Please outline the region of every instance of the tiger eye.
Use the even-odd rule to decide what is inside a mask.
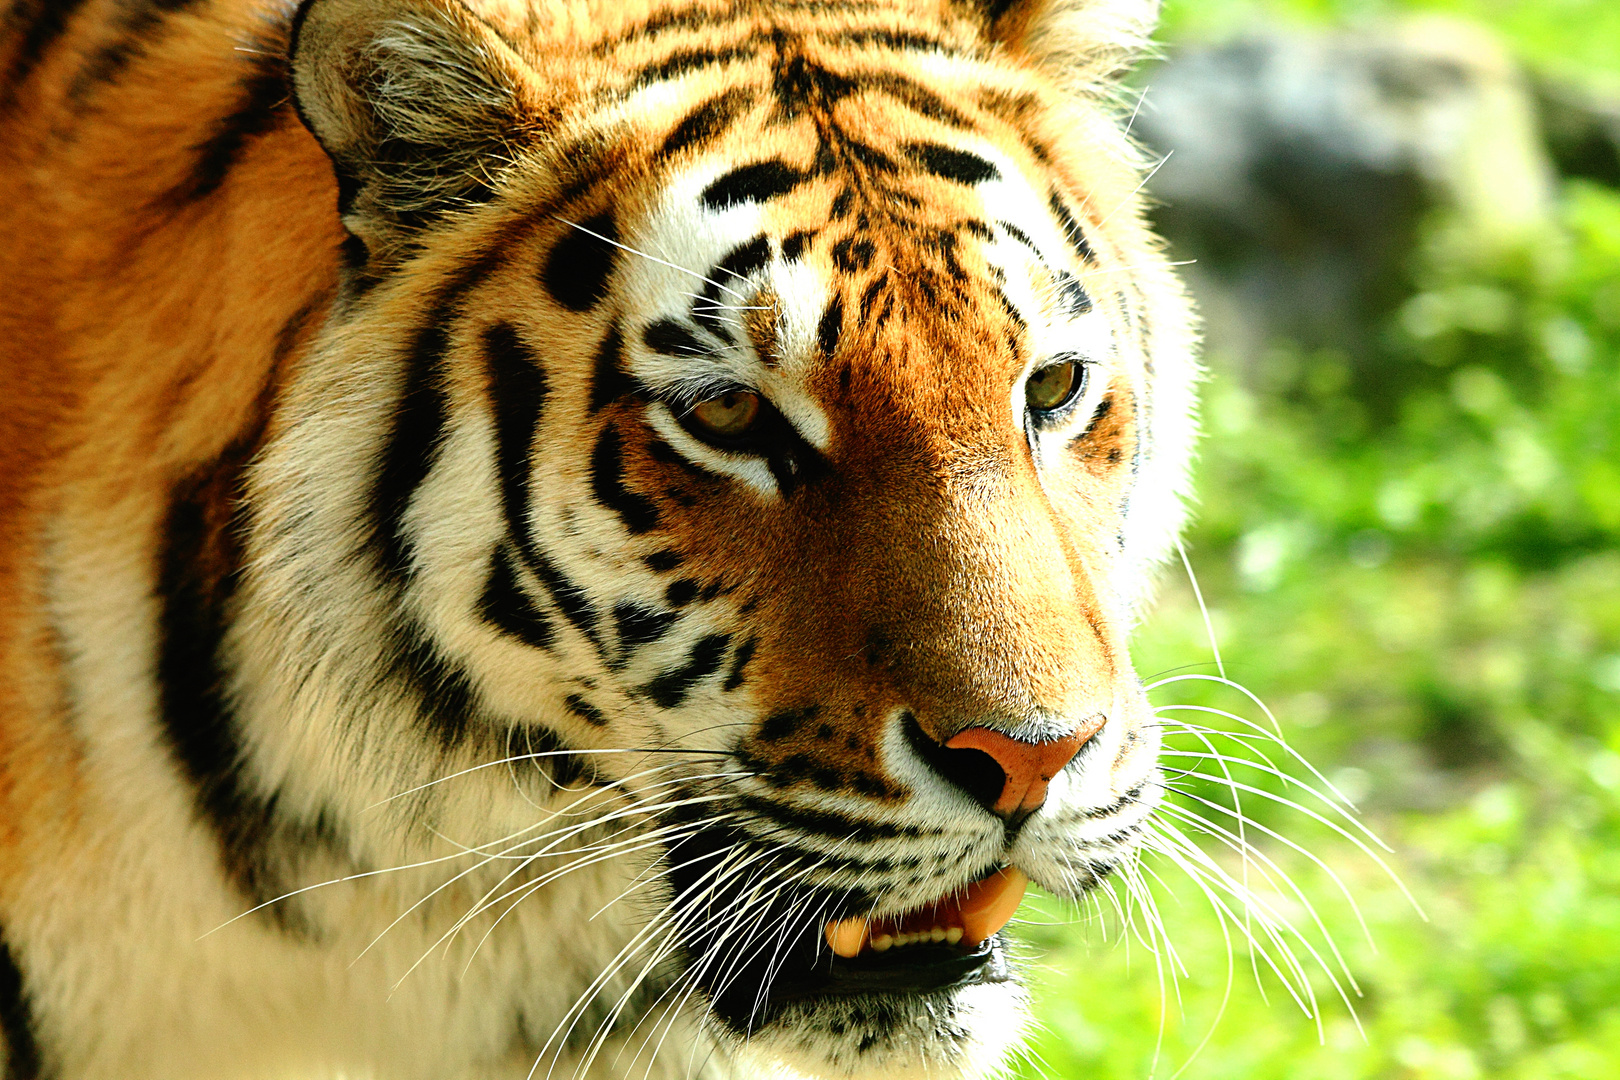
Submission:
[[[1025,390],[1026,402],[1029,408],[1038,412],[1051,412],[1070,402],[1083,382],[1081,366],[1077,361],[1067,361],[1044,368],[1031,374],[1026,383]]]
[[[688,415],[688,420],[706,434],[721,440],[735,439],[745,435],[756,422],[761,412],[761,400],[758,393],[736,389],[698,403]]]

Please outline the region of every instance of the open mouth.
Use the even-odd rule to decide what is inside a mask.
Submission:
[[[1012,917],[1024,895],[1029,880],[1020,870],[1004,868],[933,904],[894,916],[879,918],[854,917],[825,923],[822,930],[832,955],[824,953],[808,973],[785,972],[771,991],[777,999],[798,999],[878,993],[917,993],[979,983],[1003,981],[1011,977],[994,936]]]
[[[964,891],[927,907],[884,919],[853,918],[827,923],[823,929],[828,945],[837,957],[848,959],[926,944],[945,944],[975,950],[1008,923],[1023,898],[1028,882],[1027,875],[1009,866],[969,885]]]

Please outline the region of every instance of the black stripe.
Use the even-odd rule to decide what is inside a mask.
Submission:
[[[681,358],[705,355],[711,351],[699,338],[676,319],[662,318],[648,325],[642,335],[645,346],[651,351],[669,356]]]
[[[712,634],[704,637],[695,644],[683,666],[660,675],[642,688],[642,692],[661,708],[675,708],[683,702],[697,683],[719,670],[730,642],[730,634]]]
[[[470,675],[457,663],[443,654],[424,628],[411,619],[402,617],[388,632],[390,647],[387,652],[392,678],[414,697],[427,731],[448,751],[462,744],[472,725],[475,702],[475,694]]]
[[[581,695],[575,694],[565,698],[564,704],[570,713],[592,726],[604,728],[607,724],[607,720],[599,710]]]
[[[679,552],[668,550],[662,550],[646,556],[643,561],[649,568],[658,573],[668,572],[679,566],[683,560],[683,556]]]
[[[752,240],[733,249],[711,269],[699,298],[694,299],[691,312],[693,320],[722,341],[735,342],[735,337],[720,316],[721,292],[726,289],[734,294],[751,274],[768,265],[772,256],[768,237],[762,234]]]
[[[1049,200],[1049,206],[1058,220],[1066,238],[1084,262],[1095,262],[1095,255],[1081,226],[1070,211],[1058,192],[1052,191]]]
[[[1065,271],[1059,271],[1055,276],[1060,298],[1063,302],[1065,312],[1071,317],[1078,317],[1091,311],[1093,307],[1092,299],[1077,278]]]
[[[550,649],[554,636],[554,628],[543,612],[537,609],[523,590],[510,551],[503,544],[492,553],[488,580],[479,602],[479,612],[485,620],[501,631],[536,649]]]
[[[440,371],[449,345],[447,329],[465,293],[480,284],[496,266],[507,258],[510,244],[528,233],[528,224],[485,248],[428,306],[422,322],[415,330],[403,357],[404,377],[400,395],[379,457],[370,500],[370,542],[376,549],[380,572],[386,583],[401,587],[410,576],[410,544],[402,531],[402,520],[416,489],[430,470],[446,432],[449,407]]]
[[[601,643],[597,631],[598,616],[585,591],[561,573],[554,564],[536,550],[529,557],[530,568],[566,619],[601,652]]]
[[[1022,229],[1007,220],[999,220],[998,225],[1012,238],[1025,246],[1039,258],[1044,259],[1044,255],[1032,239]]]
[[[34,1030],[32,1011],[23,976],[1,926],[0,928],[0,1044],[0,1049],[6,1053],[4,1080],[37,1080],[42,1074],[42,1064]]]
[[[448,406],[440,372],[449,343],[447,330],[439,323],[445,313],[440,311],[416,334],[407,356],[404,384],[383,449],[373,487],[371,505],[375,541],[380,550],[380,569],[385,579],[401,585],[411,574],[411,547],[403,532],[403,520],[413,496],[429,472],[446,433]]]
[[[852,275],[864,272],[871,264],[876,254],[876,248],[870,239],[857,235],[846,237],[835,244],[830,252],[834,264],[843,273]]]
[[[231,112],[215,122],[209,136],[195,147],[197,157],[186,180],[169,193],[168,201],[173,204],[200,199],[216,191],[224,182],[250,140],[272,130],[292,115],[289,71],[285,55],[279,51],[258,52],[250,52],[252,68],[238,82],[237,102]]]
[[[793,261],[799,259],[810,243],[814,236],[813,232],[801,230],[793,232],[782,241],[782,252],[784,260]]]
[[[621,441],[617,430],[612,424],[604,426],[598,438],[591,462],[592,491],[600,502],[617,513],[631,533],[638,535],[656,528],[659,520],[658,510],[651,501],[626,487],[623,474],[624,466]]]
[[[35,69],[55,42],[64,34],[71,19],[84,4],[85,0],[38,0],[25,13],[21,1],[14,6],[7,20],[7,35],[16,37],[18,25],[27,24],[6,75],[4,95],[0,95],[0,104],[9,104],[14,98],[19,87]]]
[[[627,664],[638,649],[659,639],[675,624],[679,617],[675,612],[654,610],[631,602],[622,602],[614,606],[613,616],[620,647],[619,656],[613,667],[620,668]]]
[[[666,589],[665,600],[672,607],[678,608],[683,607],[692,602],[696,597],[701,586],[698,581],[688,578],[682,578],[670,584]]]
[[[754,97],[753,92],[742,88],[734,88],[706,100],[685,117],[666,138],[659,152],[661,157],[668,157],[690,148],[704,145],[727,127]]]
[[[904,106],[921,115],[946,125],[962,129],[970,129],[975,126],[968,116],[949,104],[934,91],[914,80],[894,72],[876,72],[856,78],[863,88],[877,90],[895,99]]]
[[[778,159],[773,159],[739,167],[715,180],[702,192],[701,201],[711,210],[722,210],[730,206],[752,201],[763,202],[789,193],[806,181],[809,177]]]
[[[589,408],[592,413],[596,413],[613,402],[638,392],[638,384],[624,369],[623,333],[621,325],[616,321],[597,349],[590,391]]]
[[[898,825],[864,819],[851,819],[835,814],[782,805],[773,800],[752,796],[742,796],[737,799],[737,808],[802,834],[845,840],[852,837],[863,840],[941,836],[941,830]]]
[[[818,341],[821,352],[830,358],[836,350],[842,331],[843,315],[843,300],[841,294],[835,293],[818,325]]]
[[[593,783],[597,778],[596,770],[562,741],[557,734],[545,728],[523,725],[513,725],[507,732],[507,757],[514,765],[523,759],[543,771],[555,785],[562,787],[570,786],[587,777]]]
[[[738,647],[734,654],[730,669],[722,685],[722,689],[726,691],[734,691],[741,687],[745,681],[743,673],[747,665],[752,658],[757,648],[757,639],[749,638]]]
[[[757,736],[761,741],[774,742],[788,738],[798,733],[802,726],[817,716],[821,710],[819,704],[800,708],[781,710],[771,715],[760,725]]]
[[[615,245],[619,239],[616,224],[610,213],[604,212],[574,226],[570,225],[548,253],[541,274],[542,283],[559,305],[573,311],[589,311],[606,297],[611,276],[617,264],[619,250]]]
[[[987,181],[1000,179],[1000,172],[993,164],[979,155],[934,143],[914,143],[907,148],[910,155],[921,168],[938,177],[970,186]]]
[[[495,420],[498,467],[504,511],[511,536],[522,550],[533,545],[530,512],[530,489],[532,466],[532,448],[548,392],[546,376],[539,359],[510,323],[500,322],[488,327],[482,335],[482,351],[489,382],[490,405]]]
[[[163,23],[163,15],[156,9],[149,5],[127,10],[119,19],[113,40],[96,50],[80,68],[69,88],[67,98],[77,112],[83,112],[90,103],[96,90],[116,80],[132,61],[145,53],[145,47],[154,35],[149,32]]]
[[[164,736],[177,762],[195,788],[199,810],[218,838],[224,872],[243,895],[259,905],[284,894],[274,859],[278,845],[301,849],[329,839],[324,822],[303,823],[277,812],[277,797],[253,790],[243,772],[247,756],[228,702],[222,647],[241,559],[238,538],[244,524],[239,494],[240,475],[256,441],[256,435],[233,444],[219,459],[174,486],[165,524],[157,586],[160,605],[157,669]],[[286,928],[291,918],[287,905],[276,904],[265,910]]]
[[[751,38],[740,43],[716,49],[704,48],[677,49],[642,68],[633,78],[631,88],[673,79],[699,69],[756,56],[758,52],[757,43]]]

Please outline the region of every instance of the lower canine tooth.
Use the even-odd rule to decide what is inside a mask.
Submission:
[[[826,939],[833,952],[840,957],[852,958],[858,955],[867,938],[870,925],[868,919],[857,917],[833,923],[828,923],[825,928]]]

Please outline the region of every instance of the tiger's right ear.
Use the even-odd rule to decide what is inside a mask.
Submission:
[[[346,227],[365,244],[371,260],[385,259],[408,237],[445,212],[491,198],[495,176],[511,159],[511,150],[537,122],[524,97],[526,65],[498,35],[457,0],[303,0],[294,21],[291,56],[292,83],[299,115],[332,160],[339,182],[339,209]]]

